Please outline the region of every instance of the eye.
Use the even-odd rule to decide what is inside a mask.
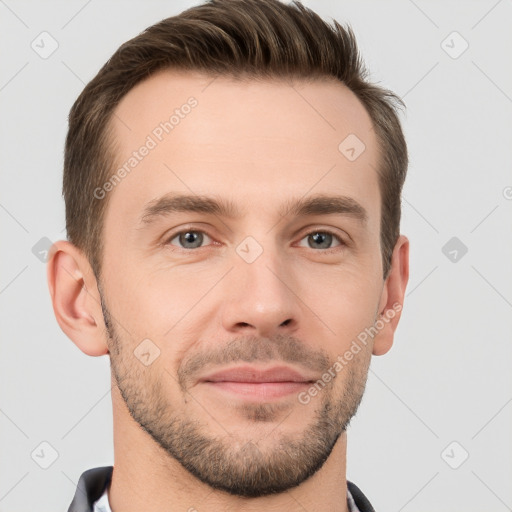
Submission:
[[[308,247],[315,249],[329,249],[345,245],[344,241],[337,235],[329,231],[321,230],[316,230],[311,232],[305,237],[300,241],[307,240]],[[333,247],[332,245],[333,241],[339,242]],[[305,245],[299,244],[303,247]]]
[[[205,242],[207,244],[212,242],[211,237],[203,231],[192,229],[186,229],[172,235],[165,244],[172,245],[185,250],[196,249],[203,247]],[[315,230],[307,234],[298,245],[304,247],[302,242],[306,239],[307,247],[314,249],[320,249],[327,250],[346,245],[340,236],[330,231],[324,230]],[[333,241],[336,244],[333,246]]]
[[[173,243],[176,239],[179,248],[186,249],[193,249],[200,248],[202,244],[205,239],[212,241],[212,240],[207,234],[203,232],[198,230],[193,230],[191,229],[182,231],[173,235],[166,243],[172,245],[177,245]]]

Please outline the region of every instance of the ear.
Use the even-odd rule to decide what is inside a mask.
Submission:
[[[405,292],[409,276],[409,240],[404,235],[400,235],[395,246],[393,251],[390,272],[384,284],[379,305],[378,315],[375,326],[379,329],[374,338],[373,347],[373,355],[382,355],[388,352],[393,344],[394,334],[400,318],[404,300]]]
[[[47,279],[55,316],[63,332],[86,354],[92,356],[98,356],[107,354],[106,332],[96,278],[87,258],[82,251],[68,241],[62,240],[54,243],[51,249],[47,266]]]

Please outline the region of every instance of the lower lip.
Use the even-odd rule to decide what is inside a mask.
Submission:
[[[274,398],[278,398],[295,393],[298,393],[308,387],[311,383],[303,382],[244,382],[222,381],[216,382],[204,382],[213,388],[225,392],[236,394],[247,399],[262,400],[266,400]]]

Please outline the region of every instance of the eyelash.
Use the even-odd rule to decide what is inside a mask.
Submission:
[[[310,235],[318,233],[327,234],[331,235],[339,242],[339,246],[332,247],[325,249],[314,249],[309,247],[307,248],[317,252],[330,253],[338,250],[348,245],[340,236],[340,235],[328,229],[316,229],[306,233],[300,240],[301,241]],[[179,251],[190,252],[205,248],[208,246],[203,246],[195,248],[185,248],[174,245],[170,242],[180,235],[188,232],[201,233],[206,235],[213,240],[213,237],[209,235],[206,231],[198,229],[188,228],[174,233],[167,238],[163,245],[166,246],[170,246]]]

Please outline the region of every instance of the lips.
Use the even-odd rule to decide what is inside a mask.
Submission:
[[[282,383],[286,382],[301,383],[310,383],[315,381],[313,377],[301,374],[300,372],[289,367],[284,366],[268,368],[263,370],[252,367],[242,366],[244,367],[237,367],[215,372],[201,379],[202,382],[228,382],[251,383]]]
[[[258,402],[266,402],[284,397],[293,393],[298,393],[316,380],[310,375],[306,375],[290,367],[280,366],[263,369],[247,366],[242,366],[214,372],[202,378],[199,382],[206,385],[210,390],[231,395],[243,400]]]

